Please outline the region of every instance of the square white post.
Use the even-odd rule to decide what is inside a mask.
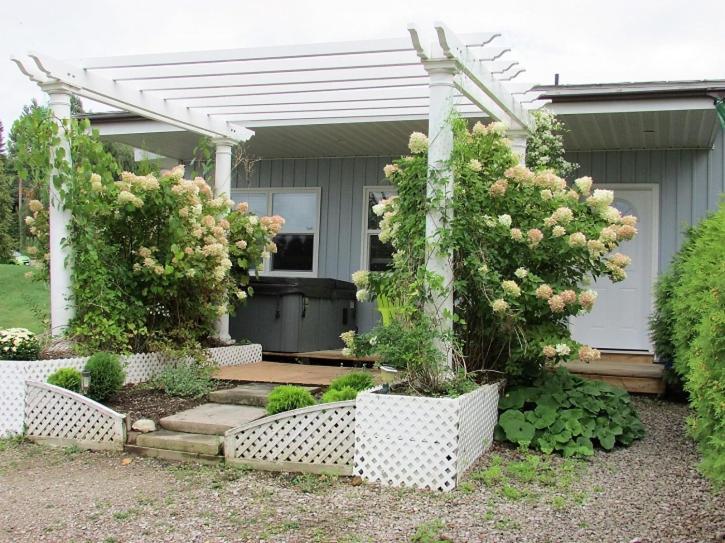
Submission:
[[[453,146],[453,133],[451,123],[455,95],[454,76],[457,71],[455,62],[447,60],[438,60],[424,61],[424,66],[429,75],[430,100],[429,105],[429,126],[428,173],[427,196],[433,199],[441,189],[443,197],[438,208],[430,210],[426,217],[426,264],[427,270],[442,277],[445,292],[434,292],[432,300],[426,310],[433,320],[441,327],[441,331],[445,333],[452,329],[453,302],[453,283],[452,254],[440,252],[438,246],[440,228],[452,220],[452,202],[454,186],[453,174],[450,167],[450,162]],[[448,367],[452,367],[452,349],[449,343],[438,345],[445,355]]]
[[[229,197],[231,192],[231,168],[232,148],[235,142],[228,139],[215,139],[214,142],[216,147],[215,162],[215,168],[214,191],[215,196],[225,195]],[[231,338],[229,331],[229,315],[225,314],[220,316],[216,324],[216,334],[218,339],[224,342],[230,342]]]
[[[508,130],[508,136],[511,141],[511,145],[513,152],[518,156],[520,165],[526,166],[526,144],[528,133],[523,130]]]
[[[71,284],[71,250],[63,243],[68,237],[71,214],[64,206],[61,195],[55,184],[55,179],[58,173],[57,169],[53,166],[49,182],[49,237],[50,265],[50,301],[51,333],[56,336],[63,334],[74,314]],[[58,126],[59,144],[51,150],[51,165],[55,164],[57,149],[64,149],[64,159],[71,164],[70,145],[66,132],[66,124],[70,119],[70,88],[60,83],[51,83],[40,86],[50,97],[49,105],[54,121]]]

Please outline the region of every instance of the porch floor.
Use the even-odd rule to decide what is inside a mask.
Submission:
[[[216,379],[233,381],[322,386],[328,386],[334,378],[355,370],[355,368],[321,365],[300,364],[262,361],[249,364],[222,367],[213,374]],[[373,373],[379,373],[376,369]]]

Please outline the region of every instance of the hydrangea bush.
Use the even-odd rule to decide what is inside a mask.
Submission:
[[[623,215],[612,205],[613,191],[597,189],[589,176],[577,179],[570,185],[548,168],[534,171],[518,164],[501,123],[475,124],[470,131],[465,120],[453,118],[454,144],[450,166],[454,179],[454,191],[449,204],[454,216],[441,218],[434,243],[425,241],[425,212],[445,205],[447,196],[437,175],[427,176],[427,137],[417,132],[410,137],[410,154],[385,167],[385,174],[397,190],[397,195],[377,205],[373,210],[380,218],[381,240],[391,243],[395,250],[391,272],[358,272],[353,275],[360,301],[384,296],[398,305],[398,319],[411,323],[419,321],[436,296],[454,290],[454,315],[440,315],[432,324],[438,328],[443,317],[454,321],[452,344],[456,360],[468,370],[492,370],[505,373],[510,379],[533,378],[545,364],[575,359],[590,361],[599,357],[599,351],[570,339],[568,318],[591,310],[598,295],[585,285],[590,278],[606,276],[617,282],[625,279],[629,257],[615,251],[620,242],[635,237],[637,218]],[[454,283],[445,285],[442,277],[425,269],[427,260],[436,251],[451,255]],[[345,337],[349,349],[373,351],[380,348],[369,344],[368,338],[379,338],[375,330],[363,338]]]
[[[0,330],[0,359],[5,360],[37,360],[40,350],[40,344],[36,336],[30,331],[24,328],[9,328]]]
[[[156,175],[138,175],[128,172],[117,173],[117,167],[110,156],[104,154],[96,137],[81,126],[70,125],[68,132],[73,156],[73,167],[58,159],[56,166],[60,173],[54,181],[62,192],[65,206],[71,213],[69,240],[71,251],[73,301],[77,310],[68,330],[87,351],[106,350],[120,352],[154,350],[174,350],[180,347],[194,347],[211,334],[217,318],[249,295],[249,271],[260,267],[264,258],[276,250],[273,239],[285,222],[281,217],[256,217],[244,202],[236,207],[227,195],[215,196],[204,178],[185,179],[183,165]],[[32,214],[26,220],[35,236],[34,252],[47,262],[48,240],[48,212],[39,200],[29,204]]]

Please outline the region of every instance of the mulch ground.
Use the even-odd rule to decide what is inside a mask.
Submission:
[[[206,397],[196,398],[183,398],[170,396],[160,390],[152,388],[146,384],[125,386],[105,404],[112,409],[120,413],[126,414],[131,423],[142,418],[152,419],[157,423],[162,418],[208,402]],[[216,389],[230,388],[239,384],[226,381],[215,381]]]

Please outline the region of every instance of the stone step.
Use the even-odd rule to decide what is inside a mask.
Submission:
[[[204,435],[192,433],[176,432],[164,429],[158,431],[137,435],[135,445],[140,447],[169,450],[185,453],[207,455],[219,455],[221,450],[223,441],[221,437],[214,435]]]
[[[210,393],[208,398],[210,402],[222,404],[230,404],[250,406],[265,407],[267,402],[268,397],[272,390],[280,385],[272,383],[246,383],[233,388],[217,390]],[[313,394],[319,392],[320,387],[309,386],[303,387]]]
[[[221,436],[228,430],[267,415],[265,409],[251,406],[213,403],[206,403],[188,410],[182,411],[173,415],[162,418],[160,424],[162,428],[176,432],[183,432],[193,434],[200,434]]]

